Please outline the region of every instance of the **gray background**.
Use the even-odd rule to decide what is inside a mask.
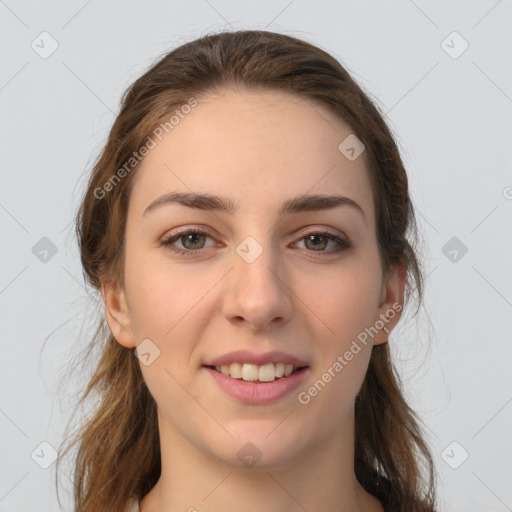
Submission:
[[[511,372],[512,284],[511,260],[512,176],[510,160],[512,117],[512,1],[450,1],[413,0],[342,2],[286,0],[247,2],[212,0],[174,1],[0,1],[0,40],[2,44],[0,74],[1,151],[0,222],[4,249],[0,253],[0,309],[2,332],[0,387],[0,511],[57,511],[51,447],[58,447],[72,408],[71,387],[59,388],[59,376],[69,353],[87,343],[95,312],[94,299],[85,289],[71,225],[85,177],[114,119],[122,92],[138,75],[167,50],[206,33],[223,29],[261,28],[305,38],[335,55],[382,107],[399,143],[410,176],[413,199],[418,209],[427,274],[426,307],[417,318],[393,332],[390,341],[412,403],[427,426],[439,476],[442,511],[473,512],[512,510],[512,399]],[[46,236],[58,251],[52,255]],[[53,44],[59,47],[48,56]]]

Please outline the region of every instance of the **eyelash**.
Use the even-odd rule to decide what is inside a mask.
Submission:
[[[304,249],[311,253],[311,256],[320,258],[329,255],[337,254],[352,247],[352,244],[347,240],[327,231],[310,231],[301,236],[299,240],[301,241],[312,235],[323,236],[335,242],[340,246],[337,249],[329,251],[316,251]],[[189,228],[185,230],[177,233],[165,238],[161,241],[161,245],[172,252],[179,255],[186,256],[192,256],[196,253],[200,252],[202,249],[191,250],[181,249],[172,245],[175,242],[179,239],[190,234],[195,234],[204,235],[208,237],[213,238],[207,233],[194,228]],[[323,253],[325,254],[314,254],[315,252]]]

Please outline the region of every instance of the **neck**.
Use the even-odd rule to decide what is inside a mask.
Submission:
[[[141,502],[141,512],[181,511],[196,512],[212,512],[220,510],[227,512],[243,510],[249,512],[264,510],[268,512],[382,512],[383,508],[379,501],[364,490],[355,477],[353,464],[354,456],[353,450],[354,442],[353,421],[347,422],[347,426],[332,439],[324,439],[289,463],[279,466],[254,467],[241,469],[211,456],[190,443],[176,432],[165,425],[159,416],[162,464],[161,476],[157,484]]]

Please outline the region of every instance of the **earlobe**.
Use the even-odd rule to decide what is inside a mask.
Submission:
[[[127,348],[133,348],[136,346],[131,327],[130,316],[128,311],[125,291],[120,285],[104,284],[102,287],[102,295],[105,307],[105,313],[107,322],[112,333],[118,343]]]
[[[378,316],[375,325],[378,330],[378,334],[374,338],[374,345],[382,344],[387,342],[389,338],[389,334],[399,321],[403,307],[403,302],[406,279],[407,266],[404,264],[397,264],[391,268],[387,279],[383,287],[380,305],[379,303]]]

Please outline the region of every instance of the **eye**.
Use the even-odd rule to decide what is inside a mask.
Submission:
[[[161,245],[173,252],[182,255],[192,255],[192,253],[197,252],[201,249],[206,248],[205,244],[207,238],[214,239],[206,233],[196,229],[188,229],[174,234],[161,240]],[[177,241],[183,244],[181,248],[174,245]]]
[[[310,231],[301,238],[300,242],[304,242],[305,248],[312,252],[317,252],[329,254],[338,253],[351,247],[351,243],[346,240],[333,233],[322,231],[323,232],[315,231]],[[333,250],[325,251],[330,243]]]
[[[201,250],[215,245],[212,237],[206,233],[196,228],[189,228],[182,231],[176,232],[165,238],[161,241],[161,245],[172,252],[180,255],[191,256],[195,253],[199,254]],[[318,253],[310,256],[319,257],[332,255],[348,249],[352,246],[350,242],[333,233],[325,231],[311,231],[304,234],[294,245],[304,243],[304,247],[298,247],[306,249],[310,253]],[[206,244],[207,238],[213,241],[208,247]],[[330,244],[331,250],[325,250]],[[181,247],[175,244],[180,243]]]

